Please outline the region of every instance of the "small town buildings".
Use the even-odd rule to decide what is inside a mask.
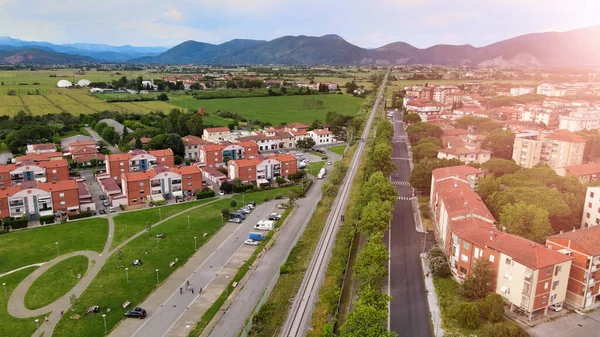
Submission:
[[[582,184],[586,184],[593,181],[600,180],[600,163],[590,163],[588,164],[584,164],[564,167],[564,176],[576,176]]]
[[[567,95],[567,91],[565,88],[546,83],[544,83],[539,85],[538,84],[536,92],[538,95],[553,96],[563,96]]]
[[[459,129],[454,129],[452,130],[445,130],[442,139],[445,148],[438,150],[438,158],[443,159],[458,159],[466,163],[483,163],[489,160],[491,157],[492,152],[481,148],[481,144],[485,138],[484,136],[471,133],[463,133],[467,130]]]
[[[207,141],[199,137],[189,135],[182,138],[184,144],[185,152],[185,159],[188,159],[192,161],[195,161],[199,159],[199,147],[208,143]]]
[[[202,171],[203,181],[208,183],[209,182],[220,187],[223,182],[227,180],[227,175],[214,168],[215,167],[205,166],[203,168],[202,166]]]
[[[207,128],[203,130],[203,134],[202,138],[207,141],[212,142],[218,142],[226,140],[228,140],[231,135],[231,131],[229,128],[225,127],[217,127],[213,128]]]
[[[314,130],[308,131],[308,136],[310,136],[318,147],[320,145],[325,145],[335,143],[335,139],[333,134],[329,131],[324,129],[316,129]]]
[[[571,112],[567,115],[560,116],[558,128],[563,130],[567,130],[573,132],[578,132],[584,130],[596,130],[600,129],[600,111],[574,111],[576,112]]]
[[[63,152],[43,152],[41,153],[29,153],[24,155],[13,158],[13,163],[19,164],[23,162],[38,162],[58,160],[63,160]]]
[[[40,217],[53,215],[57,211],[64,211],[68,214],[77,214],[79,211],[79,200],[78,185],[75,180],[64,180],[43,183],[39,183],[35,181],[27,181],[18,186],[10,186],[0,188],[0,218],[9,217],[13,217],[17,218],[26,217],[31,220],[38,220]]]
[[[229,160],[235,160],[244,159],[248,157],[259,153],[257,144],[252,141],[241,141],[237,143],[224,142],[220,144],[214,144],[210,143],[199,146],[199,166],[204,167],[224,167]]]
[[[136,149],[124,154],[116,154],[108,155],[105,162],[106,172],[117,182],[121,181],[121,173],[134,172],[142,172],[150,169],[157,165],[161,165],[170,167],[174,166],[174,155],[171,149],[145,151],[143,150]]]
[[[510,95],[513,96],[519,96],[527,94],[533,93],[534,89],[535,88],[529,87],[515,87],[510,89]]]
[[[278,177],[284,177],[297,172],[297,161],[295,157],[290,154],[285,154],[281,155],[267,156],[259,155],[251,158],[240,160],[231,160],[228,164],[228,177],[232,180],[238,178],[244,183],[254,183],[258,184],[271,182]]]
[[[558,130],[551,133],[547,132],[526,132],[517,134],[515,138],[512,159],[521,166],[527,168],[531,168],[539,163],[543,163],[547,164],[557,172],[567,166],[578,165],[582,163],[585,144],[585,138],[566,130]]]
[[[38,162],[30,161],[20,161],[19,164],[12,164],[0,165],[0,187],[17,186],[29,181],[35,181],[39,183],[43,183],[57,181],[69,180],[69,169],[67,161],[63,159],[59,160],[45,161]]]
[[[256,143],[260,152],[265,151],[295,148],[295,140],[293,135],[288,131],[272,128],[259,132],[255,135],[240,137],[236,140],[239,142],[252,142]]]
[[[55,144],[51,143],[46,143],[42,144],[37,144],[27,145],[27,148],[26,153],[40,153],[57,152],[57,149]]]
[[[571,267],[568,284],[566,298],[566,303],[574,307],[582,309],[589,309],[600,300],[600,226],[593,227],[565,232],[548,237],[546,241],[546,246],[551,249],[568,254],[574,258]]]

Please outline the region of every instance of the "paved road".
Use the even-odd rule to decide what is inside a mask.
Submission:
[[[103,122],[110,126],[112,126],[119,135],[120,136],[122,136],[123,135],[124,125],[112,119],[103,119],[98,122]],[[132,134],[133,130],[129,128],[127,128],[128,132]]]
[[[281,200],[273,200],[257,207],[241,224],[228,223],[224,226],[235,227],[234,231],[222,241],[218,242],[219,246],[200,264],[188,266],[188,263],[184,267],[187,275],[186,279],[195,290],[194,294],[186,290],[186,281],[176,284],[170,283],[163,286],[153,294],[140,305],[147,310],[149,315],[145,321],[132,320],[126,320],[110,335],[115,336],[160,337],[170,335],[170,330],[191,305],[198,299],[198,291],[201,286],[204,290],[208,290],[213,279],[240,248],[244,246],[243,242],[247,239],[250,232],[254,232],[253,226],[260,220],[267,219],[269,214],[276,211],[276,205]],[[158,301],[152,297],[164,297],[168,296],[166,300]],[[181,286],[184,290],[183,294],[179,294]]]
[[[526,331],[533,337],[563,337],[567,336],[572,337],[581,337],[600,336],[600,311],[596,311],[584,315],[580,315],[576,313],[572,313],[556,320],[538,325]]]
[[[398,178],[393,178],[399,195],[393,215],[393,219],[389,233],[390,257],[390,294],[392,298],[390,305],[390,330],[397,333],[399,337],[412,337],[416,336],[423,337],[432,336],[429,312],[420,259],[420,254],[422,250],[423,235],[415,231],[415,223],[414,212],[410,198],[412,194],[412,188],[407,184],[410,174],[410,164],[404,130],[401,121],[401,112],[395,112],[395,131],[392,143],[394,161],[398,168],[396,172],[392,173],[392,177],[398,174]]]
[[[90,135],[94,140],[98,142],[100,141],[104,141],[102,137],[91,128],[87,127],[86,126],[86,131],[88,131]],[[113,152],[111,153],[118,154],[122,152],[116,147],[112,145],[108,144],[108,142],[107,141],[108,146],[106,147],[108,148]]]

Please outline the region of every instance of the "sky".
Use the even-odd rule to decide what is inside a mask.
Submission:
[[[565,31],[600,24],[600,0],[357,0],[334,1],[312,0],[124,0],[0,0],[0,35],[31,41],[45,41],[55,43],[101,43],[113,45],[158,46],[173,46],[188,40],[193,40],[218,44],[237,38],[269,40],[286,35],[304,35],[319,36],[327,34],[338,34],[350,42],[364,48],[375,48],[392,42],[403,41],[422,48],[437,44],[470,44],[478,47],[523,34],[548,31]]]

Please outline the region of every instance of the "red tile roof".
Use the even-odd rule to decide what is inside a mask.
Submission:
[[[20,191],[21,191],[21,187],[19,186],[10,186],[8,187],[0,187],[0,198],[7,198],[11,196]]]
[[[103,161],[106,159],[106,155],[103,154],[98,152],[93,153],[80,154],[73,156],[74,160],[80,163],[84,163],[88,162],[92,159],[95,159]]]
[[[68,144],[69,149],[70,148],[72,147],[89,146],[94,146],[98,143],[95,141],[76,141]]]
[[[457,177],[461,179],[467,180],[467,175],[480,174],[484,174],[485,172],[479,169],[477,169],[467,165],[459,165],[461,166],[456,166],[441,168],[433,170],[432,175],[435,180],[451,177]]]
[[[202,168],[202,171],[209,175],[214,177],[218,179],[225,178],[226,178],[226,175],[216,169],[212,167],[208,167],[208,166]]]
[[[204,130],[210,133],[217,132],[230,132],[231,130],[227,127],[216,127],[214,128],[207,128]]]
[[[454,136],[465,135],[469,134],[469,131],[464,129],[456,128],[458,129],[448,129],[443,131],[443,136],[447,137],[450,136]]]
[[[257,158],[249,158],[251,159],[234,160],[229,162],[234,162],[239,167],[251,167],[256,166],[261,163],[261,159]]]
[[[558,239],[570,240],[570,241],[575,243],[583,249],[586,254],[595,256],[596,255],[600,255],[600,226],[594,226],[578,230],[565,232],[560,234],[553,235],[547,238],[548,241],[552,241]]]
[[[245,148],[250,147],[257,147],[258,145],[253,141],[242,141],[235,144],[241,146]]]
[[[191,135],[190,135],[183,137],[183,141],[184,145],[188,146],[191,145],[199,145],[208,143],[206,140],[202,139],[199,137]]]
[[[129,182],[148,180],[154,177],[157,173],[153,170],[147,170],[149,171],[137,172],[132,172],[122,173],[122,177],[123,177],[126,183]]]
[[[201,169],[197,166],[193,165],[189,166],[184,166],[171,168],[170,171],[177,173],[180,175],[184,175],[191,174],[201,173]]]
[[[496,221],[493,216],[476,192],[471,189],[470,186],[463,182],[453,179],[443,180],[435,183],[440,197],[443,201],[450,218],[467,214],[474,214],[492,221]]]
[[[288,153],[289,154],[283,154],[275,156],[275,159],[281,162],[285,162],[296,161],[296,158],[292,155]]]
[[[314,129],[316,130],[312,130],[310,131],[318,135],[326,135],[331,134],[331,132],[327,130],[319,129]]]
[[[23,156],[19,156],[15,158],[15,162],[20,163],[18,162],[29,160],[38,161],[38,162],[51,160],[51,158],[62,158],[63,156],[64,155],[60,152],[48,152],[44,153],[30,153]]]
[[[8,173],[18,168],[19,166],[20,165],[12,164],[6,164],[4,165],[0,165],[0,173]]]
[[[111,154],[106,156],[106,160],[111,161],[124,161],[128,160],[132,158],[132,155],[128,153],[123,153],[125,154]]]
[[[154,150],[148,152],[148,154],[149,154],[156,157],[167,156],[173,156],[174,154],[171,148],[168,149]]]
[[[600,174],[600,161],[599,163],[595,163],[583,164],[565,167],[566,172],[569,176],[569,174],[579,176],[584,176],[594,174]]]
[[[38,188],[39,188],[46,191],[64,191],[68,190],[77,189],[78,188],[77,183],[75,180],[64,180],[60,181],[47,183],[44,183],[38,184]]]
[[[545,137],[548,139],[566,142],[577,143],[585,142],[585,139],[581,136],[567,130],[557,130],[550,134]]]
[[[37,151],[44,150],[52,150],[50,149],[56,150],[56,145],[52,143],[46,143],[42,144],[36,144],[32,145],[33,149],[33,150]]]
[[[529,240],[512,234],[502,233],[502,234],[489,241],[487,246],[511,256],[513,260],[533,269],[539,269],[568,261],[573,259],[571,256],[565,255]]]
[[[215,151],[222,151],[226,146],[219,144],[205,144],[207,145],[203,145],[204,150],[208,152]]]
[[[45,168],[68,167],[68,163],[66,160],[62,159],[61,160],[57,160],[40,162],[37,165],[37,166]]]

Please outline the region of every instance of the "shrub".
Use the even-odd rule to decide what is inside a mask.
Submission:
[[[491,293],[486,296],[486,298],[478,301],[476,303],[481,314],[483,320],[489,321],[493,323],[501,322],[503,320],[504,312],[504,303],[501,296],[495,293]]]
[[[48,215],[50,216],[46,216],[40,217],[39,222],[40,220],[40,224],[50,224],[54,223],[54,216],[52,215]]]
[[[465,328],[474,329],[479,326],[479,311],[476,304],[471,302],[461,302],[455,309],[453,314],[455,318],[461,327]]]
[[[28,223],[28,219],[25,217],[23,217],[16,219],[13,217],[4,217],[3,222],[4,226],[10,226],[11,229],[15,229],[26,228]]]
[[[84,218],[91,217],[92,215],[92,213],[88,211],[84,211],[86,212],[80,212],[79,214],[75,214],[71,215],[68,216],[70,220],[72,220]]]
[[[270,199],[269,198],[265,196],[263,199],[264,202],[268,202]]]
[[[228,218],[230,216],[230,212],[228,208],[223,208],[221,211],[221,213],[224,218]]]
[[[237,206],[237,202],[234,200],[233,199],[230,203],[231,207],[234,208]]]
[[[280,185],[285,183],[285,179],[284,179],[281,177],[276,177],[276,182],[279,186]]]
[[[428,265],[431,272],[434,276],[439,277],[447,277],[451,275],[451,272],[445,255],[442,249],[438,247],[434,247],[433,249],[429,250],[427,254],[428,260]]]
[[[209,190],[204,191],[196,193],[196,196],[197,200],[214,197],[215,196],[215,192],[214,191],[209,189]]]
[[[233,186],[232,190],[234,191],[232,192],[238,193],[253,192],[256,187],[255,186],[251,184],[246,184],[248,185]]]
[[[278,200],[283,199],[283,196],[280,194],[276,194],[274,198],[274,199]]]
[[[285,263],[280,266],[280,273],[281,275],[288,274],[291,272],[291,266],[290,266],[286,263]]]
[[[515,324],[511,322],[506,321],[502,322],[493,324],[489,324],[483,327],[479,335],[481,337],[525,337],[529,336],[525,331]]]

